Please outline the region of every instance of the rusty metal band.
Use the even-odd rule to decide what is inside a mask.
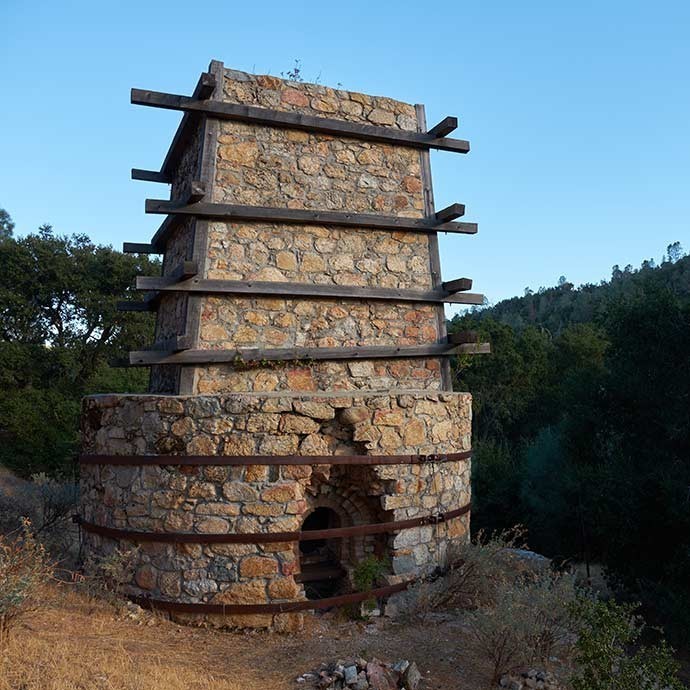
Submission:
[[[136,531],[100,526],[77,517],[73,518],[85,531],[110,538],[138,542],[183,543],[217,543],[251,544],[308,541],[385,533],[426,525],[438,524],[462,516],[470,511],[471,503],[462,507],[443,513],[398,521],[368,524],[339,528],[290,532],[233,534],[217,533],[169,533]]]
[[[218,614],[237,615],[262,614],[276,614],[328,608],[359,602],[372,598],[384,597],[407,589],[416,579],[412,579],[401,583],[375,589],[320,599],[291,602],[264,604],[219,604],[176,602],[137,596],[129,596],[133,602],[145,609],[182,613]]]
[[[219,456],[181,455],[124,455],[80,454],[79,463],[86,465],[125,465],[132,466],[155,465],[176,465],[191,466],[222,465],[237,466],[248,465],[314,465],[318,464],[341,465],[375,465],[441,463],[464,460],[470,458],[473,450],[456,453],[445,453],[426,455],[390,455],[380,456],[358,455],[327,456],[321,455],[307,456],[283,455]]]

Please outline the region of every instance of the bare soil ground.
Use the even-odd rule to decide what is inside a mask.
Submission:
[[[52,598],[48,608],[34,614],[18,627],[7,650],[0,657],[0,690],[170,690],[200,688],[211,690],[288,690],[305,686],[294,682],[298,675],[318,667],[322,662],[359,655],[393,661],[403,658],[416,661],[423,675],[425,690],[480,690],[486,687],[485,673],[466,655],[463,626],[460,620],[449,617],[436,618],[428,623],[403,624],[381,619],[374,623],[347,621],[332,614],[308,619],[303,633],[286,635],[263,632],[248,633],[185,627],[149,614],[142,614],[133,620],[104,603],[63,588]]]

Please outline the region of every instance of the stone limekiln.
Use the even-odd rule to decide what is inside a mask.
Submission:
[[[145,605],[239,626],[296,629],[305,610],[338,604],[352,591],[352,569],[369,554],[387,559],[390,573],[373,594],[388,597],[442,563],[450,541],[467,538],[469,517],[470,394],[451,392],[449,355],[487,351],[468,334],[447,338],[443,302],[479,303],[468,279],[441,282],[436,232],[476,233],[476,225],[454,221],[464,211],[458,203],[437,213],[433,206],[428,149],[467,152],[468,143],[445,137],[458,123],[451,117],[427,131],[423,108],[384,98],[232,71],[214,60],[191,98],[133,90],[133,102],[186,112],[160,172],[133,170],[134,178],[171,184],[171,201],[147,200],[147,211],[168,216],[149,245],[125,244],[125,251],[164,254],[162,277],[140,277],[136,287],[149,292],[145,301],[122,303],[122,309],[156,311],[156,338],[151,350],[131,353],[129,365],[151,366],[150,394],[91,396],[84,401],[81,512],[85,554],[90,560],[106,556],[116,548],[139,546],[129,593]]]

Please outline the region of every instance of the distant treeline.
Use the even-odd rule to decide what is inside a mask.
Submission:
[[[679,634],[690,634],[690,259],[677,243],[670,246],[660,266],[647,261],[639,270],[614,268],[611,281],[576,288],[562,277],[557,287],[532,292],[453,319],[449,330],[478,330],[492,345],[492,355],[458,360],[455,368],[458,388],[474,394],[474,413],[473,530],[496,530],[522,522],[528,529],[532,547],[556,558],[603,562],[624,585],[641,597]]]

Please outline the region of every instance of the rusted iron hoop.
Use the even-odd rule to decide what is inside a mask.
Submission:
[[[358,592],[315,600],[265,604],[220,604],[177,602],[156,599],[140,596],[129,596],[132,601],[144,609],[183,613],[219,614],[236,615],[263,614],[276,614],[294,612],[313,609],[321,609],[355,603],[372,598],[384,597],[407,589],[417,579],[411,579],[402,583],[374,589],[363,592]]]
[[[431,455],[395,455],[377,456],[359,455],[325,456],[321,455],[309,456],[253,455],[249,456],[149,455],[126,455],[80,454],[79,463],[86,465],[125,465],[132,466],[155,465],[186,465],[194,466],[217,465],[318,465],[322,464],[337,465],[377,465],[400,464],[422,464],[430,462],[448,462],[464,460],[470,458],[473,450],[456,453],[447,453]]]
[[[74,519],[85,531],[107,537],[138,542],[182,543],[230,543],[251,544],[285,542],[310,541],[321,539],[341,538],[391,532],[423,525],[437,524],[456,518],[469,512],[471,508],[471,503],[464,506],[444,513],[392,522],[375,523],[348,527],[291,532],[234,534],[212,533],[208,534],[148,532],[127,530],[102,526],[83,520],[76,515]]]

